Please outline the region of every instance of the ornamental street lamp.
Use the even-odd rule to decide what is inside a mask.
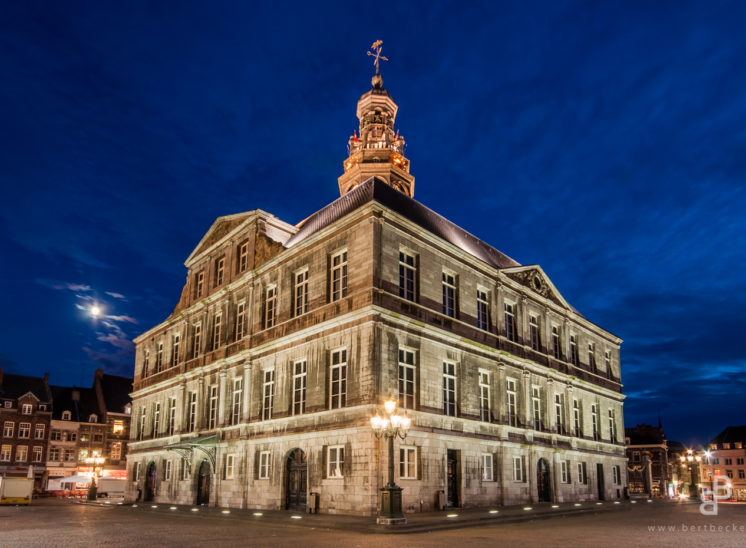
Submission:
[[[84,458],[84,462],[93,468],[91,485],[89,486],[88,495],[88,500],[96,500],[97,492],[96,478],[98,473],[98,469],[104,464],[106,458],[101,457],[99,453],[94,451],[91,457]]]
[[[388,440],[388,482],[381,490],[381,504],[377,524],[396,524],[407,523],[402,511],[402,489],[394,483],[394,439],[398,437],[404,440],[411,425],[411,419],[397,409],[397,402],[391,397],[383,404],[383,414],[380,410],[375,417],[371,417],[371,426],[375,435],[379,440],[382,436]]]

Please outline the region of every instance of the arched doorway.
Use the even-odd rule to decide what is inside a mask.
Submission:
[[[156,466],[154,462],[150,462],[147,469],[145,477],[144,494],[144,501],[153,501],[155,496],[155,489],[157,474]]]
[[[538,462],[537,467],[537,480],[538,502],[551,502],[551,487],[549,465],[545,459],[541,458]]]
[[[206,459],[201,462],[198,472],[197,479],[197,492],[196,505],[208,505],[210,500],[210,491],[211,471],[209,462]]]
[[[306,507],[307,493],[307,458],[305,452],[298,448],[296,448],[289,453],[286,465],[286,501],[285,505],[286,509],[301,511],[305,511]]]

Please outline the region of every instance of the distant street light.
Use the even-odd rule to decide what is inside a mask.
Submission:
[[[396,401],[391,396],[383,405],[383,415],[379,413],[370,419],[372,429],[378,440],[382,437],[388,440],[388,483],[381,490],[381,504],[378,522],[387,524],[407,522],[402,513],[402,489],[394,483],[394,440],[397,436],[404,440],[411,425],[411,419],[404,414],[399,414]]]
[[[84,458],[84,462],[93,468],[91,485],[89,486],[88,495],[88,500],[96,500],[97,494],[97,489],[96,478],[98,473],[98,469],[104,464],[105,458],[100,456],[98,452],[94,451],[91,457]]]

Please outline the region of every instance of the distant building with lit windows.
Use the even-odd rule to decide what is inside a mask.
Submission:
[[[356,106],[360,129],[348,139],[349,154],[338,182],[341,198],[293,225],[259,209],[218,218],[186,259],[187,281],[172,315],[136,338],[128,498],[163,502],[297,510],[313,504],[320,512],[375,515],[388,458],[384,443],[375,437],[369,421],[385,398],[395,396],[413,422],[407,438],[397,443],[395,469],[407,513],[440,507],[622,498],[627,481],[618,337],[587,320],[566,301],[539,265],[524,266],[414,200],[414,177],[404,151],[404,138],[393,128],[398,107],[377,75]]]

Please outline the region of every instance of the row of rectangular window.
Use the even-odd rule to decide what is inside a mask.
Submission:
[[[18,432],[17,437],[20,439],[30,439],[31,433],[31,423],[19,422],[18,425]],[[5,438],[10,438],[14,437],[16,423],[12,421],[4,421],[2,435]],[[34,439],[45,439],[45,424],[37,424],[34,428]]]
[[[19,463],[28,462],[28,446],[20,446],[16,446],[16,453],[15,462]],[[12,445],[2,445],[0,448],[0,462],[12,462]],[[33,451],[32,460],[31,462],[37,463],[41,463],[43,458],[43,447],[39,446],[34,446],[32,450]]]

